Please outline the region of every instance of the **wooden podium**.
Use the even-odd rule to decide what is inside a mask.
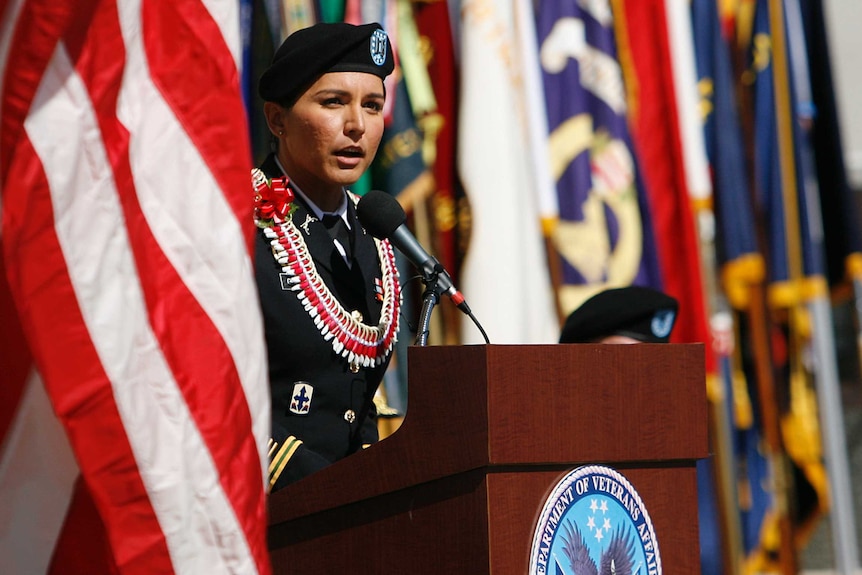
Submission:
[[[526,575],[537,517],[551,489],[565,473],[583,464],[605,464],[622,473],[639,493],[654,525],[665,575],[700,574],[695,461],[708,456],[707,411],[702,344],[690,344],[582,345],[497,345],[414,347],[409,349],[409,410],[403,424],[392,436],[270,496],[269,545],[275,574],[461,574]]]

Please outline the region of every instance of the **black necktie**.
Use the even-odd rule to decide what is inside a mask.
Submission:
[[[350,261],[351,257],[350,238],[349,231],[343,218],[340,215],[326,214],[322,218],[322,222],[327,229],[331,237],[339,243],[344,250],[346,260]]]

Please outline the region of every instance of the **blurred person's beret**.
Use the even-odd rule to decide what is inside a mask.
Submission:
[[[677,299],[647,287],[631,286],[602,291],[588,299],[568,316],[561,331],[560,343],[589,343],[611,335],[627,336],[646,343],[667,343],[679,310]]]
[[[263,100],[290,105],[323,74],[331,72],[365,72],[384,78],[394,70],[394,57],[388,37],[379,24],[373,23],[358,26],[346,23],[320,23],[297,31],[288,36],[277,50],[268,69],[263,73],[259,81],[258,91]]]

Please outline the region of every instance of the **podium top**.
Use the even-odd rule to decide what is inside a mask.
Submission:
[[[690,461],[708,456],[707,409],[703,344],[642,344],[636,345],[558,344],[550,345],[487,345],[412,347],[408,350],[409,408],[404,423],[392,436],[270,496],[270,524],[276,523],[402,489],[439,478],[481,468],[505,470],[523,466],[571,468],[581,464],[602,463],[617,468]]]

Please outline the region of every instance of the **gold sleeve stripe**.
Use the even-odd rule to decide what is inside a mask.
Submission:
[[[302,443],[302,442],[293,436],[289,436],[279,449],[270,463],[269,472],[270,488],[276,483],[288,462]]]
[[[277,448],[278,444],[278,443],[271,438],[268,441],[268,449],[267,458],[270,459],[272,458],[273,454]]]

